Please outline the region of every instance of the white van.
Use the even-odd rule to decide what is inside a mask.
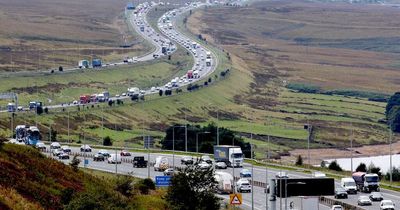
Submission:
[[[120,164],[122,163],[121,156],[120,154],[111,154],[109,158],[107,160],[108,163],[111,164]]]
[[[155,162],[154,169],[156,171],[163,171],[169,168],[169,162],[167,158],[163,156],[158,156],[160,157],[157,157]]]
[[[347,177],[349,178],[342,178],[341,181],[341,187],[343,187],[349,194],[352,193],[357,194],[357,189],[356,184],[353,178]]]

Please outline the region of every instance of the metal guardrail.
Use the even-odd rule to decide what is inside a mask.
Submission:
[[[363,210],[363,208],[346,203],[345,203],[341,201],[336,200],[322,196],[322,197],[319,198],[319,203],[325,205],[329,207],[332,207],[334,205],[341,205],[344,209],[345,210]]]

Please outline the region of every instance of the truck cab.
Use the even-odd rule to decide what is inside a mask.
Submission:
[[[243,153],[240,147],[238,146],[224,145],[220,145],[218,146],[214,146],[214,158],[216,162],[225,162],[228,166],[233,167],[242,167],[243,165]]]

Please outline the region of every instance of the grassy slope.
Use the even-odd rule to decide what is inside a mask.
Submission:
[[[174,94],[170,97],[160,97],[156,95],[148,97],[144,103],[133,103],[126,101],[123,106],[108,108],[103,112],[98,108],[90,108],[88,112],[76,112],[76,108],[71,109],[71,136],[73,140],[83,139],[83,133],[88,143],[100,143],[103,136],[110,135],[115,139],[118,146],[127,146],[142,147],[141,138],[142,129],[144,125],[146,135],[151,135],[158,139],[162,138],[165,127],[175,122],[184,123],[185,113],[189,122],[203,124],[210,122],[216,122],[216,112],[220,110],[220,118],[219,125],[241,132],[245,135],[252,133],[261,134],[260,138],[251,142],[257,145],[258,157],[262,157],[267,147],[266,140],[262,135],[271,135],[272,150],[288,150],[292,148],[301,148],[305,146],[307,133],[303,128],[303,123],[312,122],[316,127],[315,139],[324,144],[316,143],[311,147],[320,147],[331,146],[327,143],[341,144],[347,141],[352,128],[354,130],[356,142],[363,143],[371,143],[384,140],[384,126],[375,122],[383,116],[383,103],[370,102],[365,99],[350,98],[341,96],[332,96],[294,93],[278,86],[279,93],[277,98],[273,98],[269,95],[264,95],[257,103],[266,105],[260,107],[247,104],[246,100],[238,100],[238,94],[245,98],[254,95],[250,91],[255,79],[253,69],[257,69],[257,65],[248,62],[235,54],[231,55],[231,61],[227,57],[225,53],[208,45],[219,57],[221,62],[217,69],[217,73],[230,67],[230,72],[226,78],[218,77],[218,82],[213,82],[211,86],[191,93]],[[58,131],[60,138],[67,140],[66,114],[55,110],[51,115],[45,115],[38,117],[39,125],[45,139],[50,125]],[[33,116],[25,115],[17,118],[18,124],[35,121]],[[105,131],[101,131],[101,118],[104,114]],[[5,130],[9,127],[8,123],[4,121],[0,124]],[[183,30],[187,30],[184,25],[179,25]],[[193,23],[190,17],[189,26]],[[87,114],[85,122],[83,116]],[[276,105],[268,105],[272,102]]]

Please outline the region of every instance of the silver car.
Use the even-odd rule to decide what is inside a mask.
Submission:
[[[372,205],[372,202],[368,196],[360,196],[358,199],[357,203],[359,203],[357,204],[361,206],[368,205]]]

